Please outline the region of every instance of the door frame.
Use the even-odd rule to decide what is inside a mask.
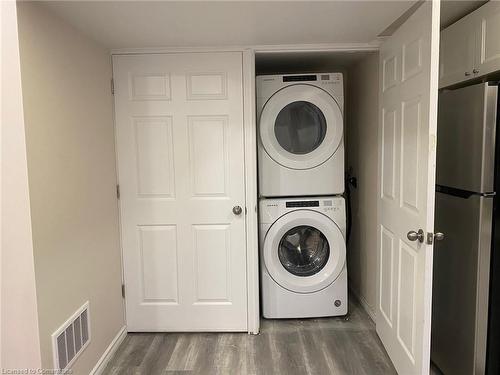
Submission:
[[[252,49],[248,49],[243,52],[243,112],[244,140],[245,180],[245,214],[245,224],[247,263],[247,329],[249,334],[258,334],[260,329],[259,255],[258,220],[258,204],[257,173],[256,103],[255,82],[255,54]]]

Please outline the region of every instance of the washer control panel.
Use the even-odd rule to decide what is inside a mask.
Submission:
[[[342,205],[342,201],[337,199],[334,200],[330,199],[323,199],[319,200],[294,200],[285,202],[285,208],[305,208],[318,207],[322,211],[336,211],[340,209]]]
[[[324,196],[320,197],[316,197],[306,198],[302,197],[292,198],[261,199],[259,203],[259,212],[260,224],[272,223],[281,216],[289,212],[300,210],[310,210],[320,212],[326,215],[336,221],[343,220],[340,222],[345,222],[345,199],[341,196]]]
[[[337,199],[333,200],[323,200],[322,203],[323,211],[326,212],[334,212],[342,210],[344,205],[344,201],[342,200]]]
[[[340,197],[318,197],[318,199],[306,199],[294,198],[274,200],[275,199],[266,199],[261,201],[261,214],[264,210],[268,216],[278,216],[283,213],[299,209],[311,209],[326,213],[339,211],[343,209],[344,205],[344,198]]]
[[[288,208],[307,207],[318,207],[320,206],[320,202],[316,200],[317,201],[287,201],[286,203],[286,207]]]

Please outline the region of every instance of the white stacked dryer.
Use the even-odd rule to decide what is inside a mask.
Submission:
[[[322,74],[256,76],[258,119],[259,195],[265,197],[335,195],[344,193],[344,143],[343,134],[344,130],[343,111],[344,104],[343,77],[341,73]]]
[[[297,318],[345,315],[347,311],[346,222],[345,202],[342,196],[345,187],[344,170],[343,110],[344,106],[343,77],[341,73],[321,73],[317,74],[270,75],[257,77],[258,139],[258,154],[260,210],[260,258],[263,314],[265,318]]]

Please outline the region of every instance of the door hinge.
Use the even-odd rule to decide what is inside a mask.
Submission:
[[[111,93],[113,96],[115,92],[114,85],[114,80],[112,77],[111,82]]]
[[[120,199],[120,186],[118,183],[116,186],[116,191],[117,199]]]
[[[125,298],[125,285],[123,284],[122,283],[121,288],[122,298]]]

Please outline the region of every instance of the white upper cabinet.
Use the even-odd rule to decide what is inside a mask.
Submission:
[[[440,81],[439,86],[444,87],[452,85],[496,71],[500,70],[500,2],[492,1],[448,27],[441,32],[440,63],[439,77]]]
[[[477,56],[476,69],[479,75],[483,75],[500,70],[500,5],[498,2],[492,1],[480,8],[480,10],[485,10],[478,13],[479,17],[477,21],[479,28],[479,35],[476,56]]]
[[[455,23],[441,32],[439,75],[440,81],[440,87],[447,86],[462,81],[473,78],[474,60],[475,49],[477,30],[475,30],[475,25],[471,18],[466,17]]]

